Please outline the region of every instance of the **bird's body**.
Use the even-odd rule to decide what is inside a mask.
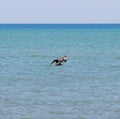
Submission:
[[[62,56],[64,57],[61,57],[57,59],[53,60],[51,64],[55,62],[56,64],[56,66],[58,66],[62,65],[62,62],[66,62],[67,60],[67,56]]]

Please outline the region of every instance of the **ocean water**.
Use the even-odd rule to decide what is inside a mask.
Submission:
[[[120,119],[120,25],[116,25],[110,24],[107,25],[103,24],[96,24],[92,25],[88,24],[64,25],[66,24],[58,25],[60,24],[52,25],[45,24],[43,25],[30,25],[2,24],[0,27],[0,119]],[[50,63],[56,58],[60,57],[66,55],[67,55],[68,61],[61,66],[57,67],[54,64],[50,66]]]

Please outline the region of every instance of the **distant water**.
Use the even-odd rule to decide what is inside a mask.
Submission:
[[[108,24],[107,25],[103,24],[82,24],[84,25],[76,24],[70,25],[60,24],[50,25],[46,24],[42,25],[28,25],[24,24],[20,25],[15,24],[9,25],[2,24],[0,27],[0,119],[120,119],[120,25]],[[63,66],[57,67],[53,64],[51,67],[50,64],[53,59],[64,55],[68,55],[68,62],[64,63]]]

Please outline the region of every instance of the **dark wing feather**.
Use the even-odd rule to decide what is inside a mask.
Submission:
[[[58,59],[56,59],[52,61],[51,64],[55,63],[54,62],[58,63]]]

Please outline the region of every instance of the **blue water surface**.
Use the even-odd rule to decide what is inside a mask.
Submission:
[[[120,25],[118,24],[74,24],[70,25],[70,24],[64,25],[66,24],[41,24],[32,25],[26,24],[6,24],[8,25],[2,24],[0,26],[0,119],[119,119],[120,117]],[[54,64],[50,66],[50,63],[56,58],[60,57],[66,55],[67,55],[68,61],[61,66],[57,67]]]

